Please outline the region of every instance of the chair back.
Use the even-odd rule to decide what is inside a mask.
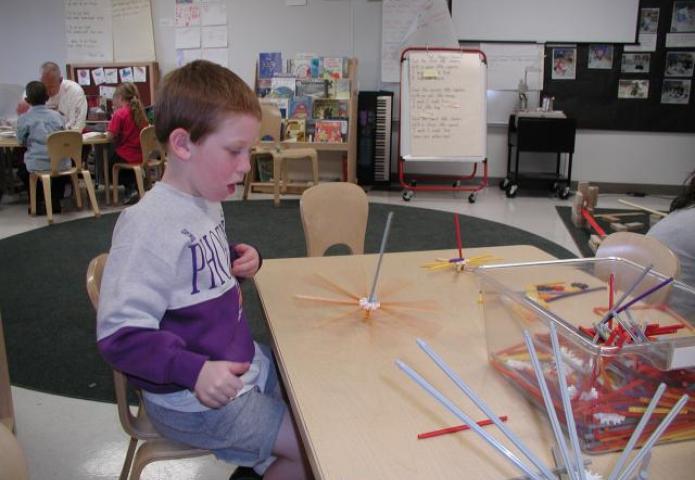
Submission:
[[[261,104],[262,117],[260,131],[260,141],[267,141],[280,142],[281,138],[282,122],[281,114],[279,109],[276,105],[266,104]]]
[[[155,159],[164,159],[163,149],[157,139],[155,133],[155,127],[151,125],[142,129],[140,133],[140,139],[143,161],[143,166],[147,166],[150,160]]]
[[[314,186],[306,190],[302,195],[300,202],[300,211],[307,249],[307,256],[323,256],[327,249],[334,245],[344,244],[350,249],[352,254],[364,254],[364,244],[369,208],[367,196],[362,188],[352,183],[342,182],[330,182]]]
[[[113,370],[114,376],[114,383],[119,419],[124,430],[130,436],[141,440],[154,439],[161,437],[155,430],[146,416],[144,408],[140,408],[137,416],[133,415],[129,407],[128,400],[127,389],[128,385],[126,376],[117,370]],[[93,306],[96,312],[98,307],[100,292],[101,281],[105,265],[109,254],[103,253],[91,260],[88,266],[86,276],[86,287],[88,295]]]
[[[82,133],[72,130],[66,130],[50,133],[47,138],[47,147],[50,164],[51,176],[56,176],[61,170],[61,165],[66,158],[72,159],[77,170],[82,170]]]
[[[0,422],[0,480],[25,480],[29,479],[26,459],[21,447],[13,434],[4,424]]]
[[[596,252],[596,258],[618,257],[631,261],[643,266],[653,265],[653,270],[668,277],[679,278],[680,274],[680,262],[677,256],[664,244],[656,238],[632,232],[616,232],[604,238]],[[616,282],[616,288],[624,290],[635,282],[640,272],[633,269],[618,271],[613,267],[611,271],[615,274]],[[633,294],[635,296],[657,284],[659,280],[654,277],[648,277]],[[668,295],[671,289],[663,288],[648,298],[650,302],[663,301]],[[602,275],[607,277],[607,272]]]

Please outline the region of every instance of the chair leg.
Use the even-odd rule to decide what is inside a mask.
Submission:
[[[128,480],[129,475],[133,461],[133,458],[138,441],[137,439],[131,437],[126,455],[120,475],[119,480]]]
[[[247,200],[251,185],[255,179],[256,159],[256,155],[251,155],[250,162],[250,169],[245,176],[244,183],[243,197],[242,195],[243,200]]]
[[[47,219],[49,224],[53,223],[52,201],[51,192],[51,177],[48,175],[41,175],[40,178],[41,178],[44,195],[44,200],[45,202]]]
[[[144,196],[145,192],[144,183],[144,175],[146,172],[140,167],[133,167],[133,171],[136,181],[138,192],[141,200]]]
[[[311,158],[312,166],[313,182],[314,186],[319,184],[319,175],[318,160],[317,155],[312,155]]]
[[[118,206],[118,199],[119,173],[120,169],[118,165],[114,165],[112,171],[112,176],[111,180],[112,182],[111,186],[113,190],[112,197],[114,206]]]
[[[36,190],[38,177],[35,173],[30,173],[29,191],[30,199],[30,211],[32,216],[36,216]]]
[[[280,202],[279,196],[280,192],[280,179],[283,159],[279,156],[273,155],[273,184],[274,202],[274,206],[279,206]]]
[[[90,172],[87,170],[82,170],[82,174],[92,209],[96,217],[100,217],[100,211],[96,197],[96,195]]]
[[[282,162],[281,173],[280,180],[281,178],[280,190],[282,194],[287,194],[288,184],[289,186],[288,171],[289,159],[283,157]]]
[[[82,195],[79,183],[78,173],[76,172],[70,176],[72,183],[73,193],[75,197],[75,201],[77,208],[81,210],[83,207],[82,199]]]

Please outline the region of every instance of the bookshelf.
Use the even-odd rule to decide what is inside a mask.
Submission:
[[[357,58],[351,57],[346,58],[347,63],[345,76],[343,78],[349,79],[349,87],[350,97],[347,101],[348,106],[347,113],[347,131],[344,142],[340,143],[328,143],[312,141],[284,141],[279,142],[281,147],[290,149],[301,148],[314,148],[319,154],[319,164],[321,161],[321,152],[343,152],[343,165],[342,172],[343,180],[352,183],[356,183],[356,147],[357,125],[356,121],[357,105],[357,84],[358,62]],[[256,68],[255,87],[257,92],[259,92],[259,75],[258,68]],[[278,142],[265,142],[261,141],[259,145],[263,147],[271,147]],[[254,186],[254,190],[259,191],[265,191],[263,187],[259,186]]]

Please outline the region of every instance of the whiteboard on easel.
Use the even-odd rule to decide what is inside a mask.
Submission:
[[[427,161],[455,161],[480,162],[487,158],[486,65],[480,51],[430,50],[408,50],[404,52],[401,67],[401,155],[404,160]]]

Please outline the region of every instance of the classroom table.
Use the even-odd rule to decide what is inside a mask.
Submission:
[[[83,135],[83,145],[89,145],[94,149],[95,159],[99,151],[101,151],[102,160],[103,178],[104,184],[105,186],[106,204],[110,204],[110,182],[109,178],[110,162],[107,148],[104,147],[112,141],[104,135],[94,136],[87,136]],[[0,149],[8,149],[19,148],[21,146],[15,137],[0,137]],[[3,172],[8,166],[3,162]],[[9,182],[9,178],[4,181]]]
[[[507,425],[543,460],[552,465],[550,449],[554,439],[544,413],[535,408],[488,365],[482,312],[474,274],[424,270],[420,265],[441,258],[457,257],[456,250],[392,253],[384,256],[377,296],[380,302],[403,301],[421,310],[404,307],[378,311],[367,321],[356,306],[324,303],[297,299],[296,294],[344,299],[347,292],[359,296],[367,296],[378,256],[362,255],[265,260],[255,280],[266,316],[280,372],[310,463],[317,479],[511,479],[521,474],[471,431],[419,441],[416,434],[462,423],[401,372],[393,362],[401,358],[477,420],[485,418],[415,344],[417,337],[426,340],[499,415],[508,415]],[[692,441],[654,447],[649,478],[690,479],[695,466]],[[466,249],[465,255],[493,254],[504,262],[548,260],[553,257],[530,245]],[[592,469],[607,475],[618,455],[606,454],[584,457],[592,461]],[[495,438],[504,439],[495,427],[485,427]]]

